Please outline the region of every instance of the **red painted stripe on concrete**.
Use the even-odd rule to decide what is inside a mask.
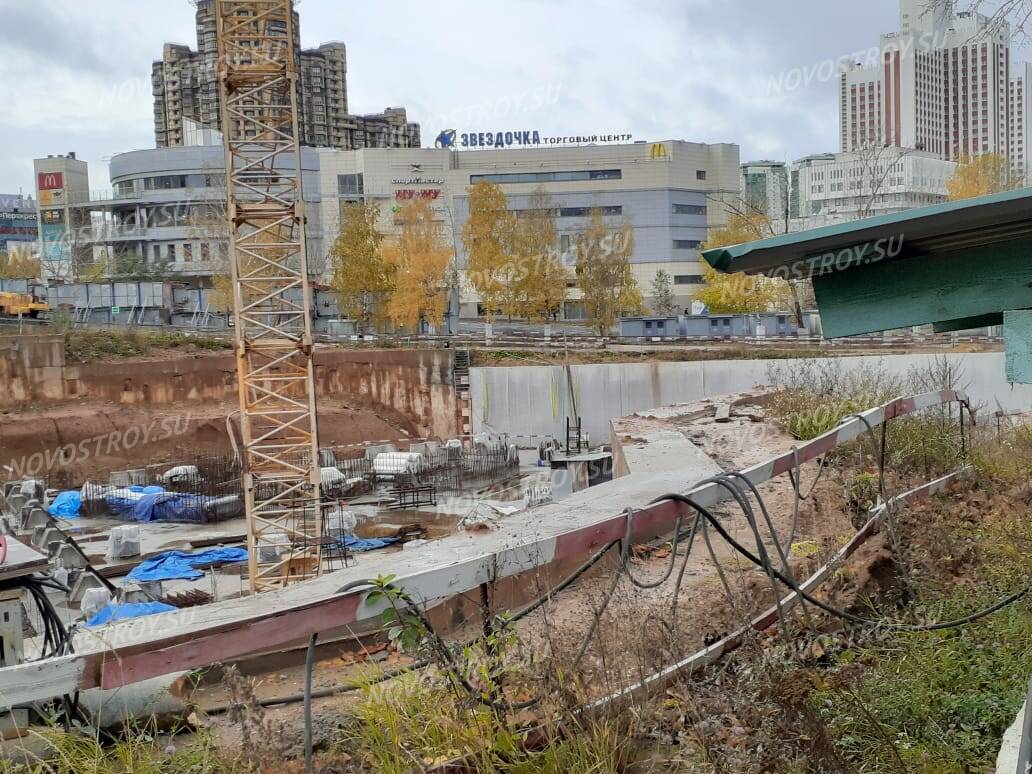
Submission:
[[[292,640],[310,637],[314,633],[327,630],[329,621],[338,626],[356,622],[358,607],[363,597],[359,593],[332,600],[328,603],[299,612],[274,614],[264,619],[252,622],[243,629],[228,636],[224,633],[212,634],[158,650],[144,650],[129,654],[115,652],[108,654],[101,667],[99,688],[109,689],[167,674],[222,662],[264,650],[279,647]],[[95,676],[94,670],[85,670]]]

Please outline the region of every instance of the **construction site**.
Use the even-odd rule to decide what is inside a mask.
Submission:
[[[825,333],[807,342],[686,342],[645,347],[518,345],[432,337],[385,347],[321,340],[314,334],[300,163],[299,116],[292,0],[215,0],[214,8],[228,199],[223,225],[230,244],[232,323],[220,337],[37,325],[0,336],[0,771],[44,773],[215,772],[731,772],[1026,773],[1032,753],[1032,713],[1023,710],[1032,674],[1032,367],[1031,188],[706,251],[714,271],[769,276],[805,261]],[[811,258],[862,248],[905,232],[893,260],[824,265]],[[951,333],[1000,326],[1002,341]],[[885,347],[885,332],[908,331],[906,339]]]

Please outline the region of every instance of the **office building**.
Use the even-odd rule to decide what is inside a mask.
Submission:
[[[900,212],[910,209],[945,202],[948,197],[946,185],[955,172],[956,163],[942,159],[931,153],[893,147],[879,147],[838,154],[819,154],[803,158],[791,165],[790,176],[791,182],[789,230],[795,231],[817,226]]]
[[[388,108],[382,113],[365,116],[350,114],[347,90],[347,53],[344,43],[334,42],[303,51],[300,46],[299,15],[294,13],[294,37],[298,74],[298,102],[301,143],[305,145],[346,149],[368,147],[420,147],[419,125],[408,122],[405,108]],[[186,145],[184,121],[190,120],[212,129],[221,129],[221,121],[217,64],[218,58],[214,11],[211,0],[198,0],[196,14],[197,48],[171,43],[165,45],[162,59],[153,63],[152,76],[156,144],[159,148]]]
[[[764,160],[745,163],[741,165],[741,182],[742,202],[747,213],[762,214],[773,224],[785,221],[788,216],[789,202],[789,183],[788,166],[782,162]]]

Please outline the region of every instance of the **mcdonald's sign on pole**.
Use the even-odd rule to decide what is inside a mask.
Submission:
[[[669,157],[666,145],[662,143],[653,143],[650,148],[649,157],[654,160],[661,159],[668,159]]]

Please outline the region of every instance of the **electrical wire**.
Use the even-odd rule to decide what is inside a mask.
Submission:
[[[824,602],[805,591],[790,577],[771,567],[772,571],[776,578],[791,589],[801,598],[830,614],[839,618],[858,625],[879,627],[899,631],[922,632],[947,630],[967,625],[993,614],[1028,595],[1032,590],[1032,586],[1027,586],[1020,591],[1010,595],[989,607],[959,619],[933,624],[903,624],[898,622],[873,620],[854,615]],[[726,542],[746,559],[759,567],[764,568],[764,561],[750,552],[747,548],[734,539],[713,515],[705,508],[688,497],[674,492],[655,499],[653,503],[671,500],[683,503],[697,510],[717,531]]]

